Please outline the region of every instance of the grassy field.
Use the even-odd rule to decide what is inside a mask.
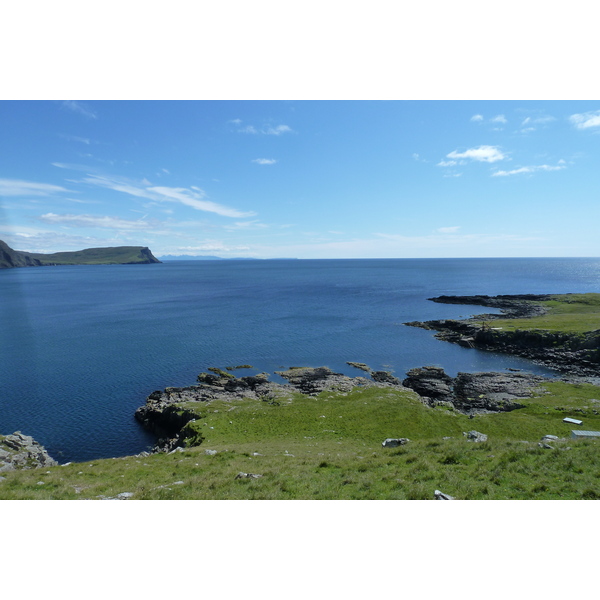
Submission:
[[[547,307],[549,311],[544,316],[524,319],[502,319],[491,321],[492,327],[501,327],[506,330],[545,330],[553,332],[576,333],[582,333],[600,330],[600,294],[589,293],[587,294],[578,294],[556,295],[547,301],[538,301],[534,303]]]
[[[196,420],[187,427],[202,444],[169,454],[99,460],[57,467],[1,473],[0,499],[81,499],[114,498],[123,493],[134,499],[433,499],[436,488],[459,499],[600,499],[600,441],[568,440],[573,426],[561,422],[566,415],[582,419],[586,430],[600,430],[600,388],[587,384],[578,385],[555,382],[545,385],[536,396],[523,402],[526,407],[509,413],[479,415],[472,419],[453,410],[425,407],[411,391],[374,388],[357,389],[347,394],[325,392],[314,398],[297,394],[280,403],[257,400],[222,401],[200,406]],[[468,442],[461,432],[476,430],[488,435],[487,443]],[[389,437],[408,437],[408,444],[395,448],[383,448],[380,442]],[[540,438],[549,433],[567,440],[551,443],[553,448],[539,447]],[[261,475],[257,478],[235,478],[240,472]]]

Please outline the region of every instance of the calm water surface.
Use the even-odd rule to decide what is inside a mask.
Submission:
[[[352,376],[362,375],[345,361],[365,362],[373,368],[391,370],[400,378],[411,367],[436,364],[453,375],[458,371],[501,370],[510,367],[545,374],[550,372],[521,359],[468,349],[435,340],[431,332],[402,325],[405,321],[463,317],[490,309],[436,304],[426,298],[441,295],[600,292],[600,259],[401,259],[363,260],[175,261],[152,265],[83,266],[9,269],[0,272],[0,434],[19,430],[38,439],[61,463],[137,453],[149,447],[155,440],[138,425],[132,415],[152,390],[195,383],[196,375],[209,367],[251,363],[255,372],[277,370],[291,366],[326,366]]]

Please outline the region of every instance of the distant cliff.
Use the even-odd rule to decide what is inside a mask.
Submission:
[[[26,253],[13,250],[4,242],[0,240],[0,268],[24,267],[27,266],[41,266],[42,263],[38,260],[33,258]]]
[[[68,252],[61,252],[50,254],[31,253],[13,250],[4,242],[0,240],[0,268],[7,268],[33,266],[71,265],[114,264],[140,264],[161,263],[153,255],[149,248],[138,246],[128,246],[84,249],[80,251]]]

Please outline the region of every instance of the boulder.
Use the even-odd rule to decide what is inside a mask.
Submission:
[[[434,498],[437,500],[454,500],[455,498],[449,495],[444,493],[439,490],[435,490],[434,494]]]
[[[406,387],[413,389],[416,393],[423,397],[430,398],[435,400],[452,401],[453,397],[452,385],[453,381],[451,377],[445,373],[442,368],[433,366],[427,366],[420,368],[414,368],[407,372],[407,377],[403,380],[402,384]]]
[[[375,371],[371,372],[371,376],[374,381],[378,383],[384,383],[391,384],[395,386],[399,386],[402,385],[401,380],[393,376],[390,372],[386,371]]]
[[[382,442],[382,447],[397,447],[405,444],[410,441],[408,438],[388,438]]]
[[[468,441],[479,442],[483,442],[487,441],[488,437],[487,435],[473,430],[472,430],[468,432],[463,432],[463,435],[466,436]]]

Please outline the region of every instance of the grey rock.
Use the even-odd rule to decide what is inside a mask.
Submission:
[[[449,495],[444,493],[439,490],[435,490],[434,494],[434,498],[437,500],[454,500],[455,498]]]
[[[488,437],[487,435],[473,430],[472,430],[468,432],[463,432],[463,435],[466,436],[468,441],[479,442],[483,442],[487,441]]]
[[[420,368],[415,368],[408,371],[407,376],[402,383],[405,387],[412,389],[421,396],[435,400],[450,401],[453,399],[452,385],[453,379],[446,374],[442,368],[433,366],[427,366]]]
[[[6,436],[0,440],[0,472],[10,471],[18,469],[27,469],[54,466],[59,465],[47,452],[44,447],[32,438],[18,431],[13,434]]]
[[[391,384],[395,386],[401,386],[402,384],[401,380],[393,376],[390,372],[386,371],[375,371],[370,374],[372,378],[375,382],[382,383]]]
[[[388,438],[382,442],[382,447],[397,447],[405,444],[410,441],[408,438]]]
[[[124,500],[130,498],[134,496],[134,493],[130,492],[121,492],[123,493],[119,493],[116,497],[118,499]]]
[[[216,455],[218,451],[210,449],[206,449],[205,452],[206,455]]]
[[[251,478],[256,479],[262,477],[262,475],[261,474],[257,474],[240,472],[236,475],[235,479]]]

